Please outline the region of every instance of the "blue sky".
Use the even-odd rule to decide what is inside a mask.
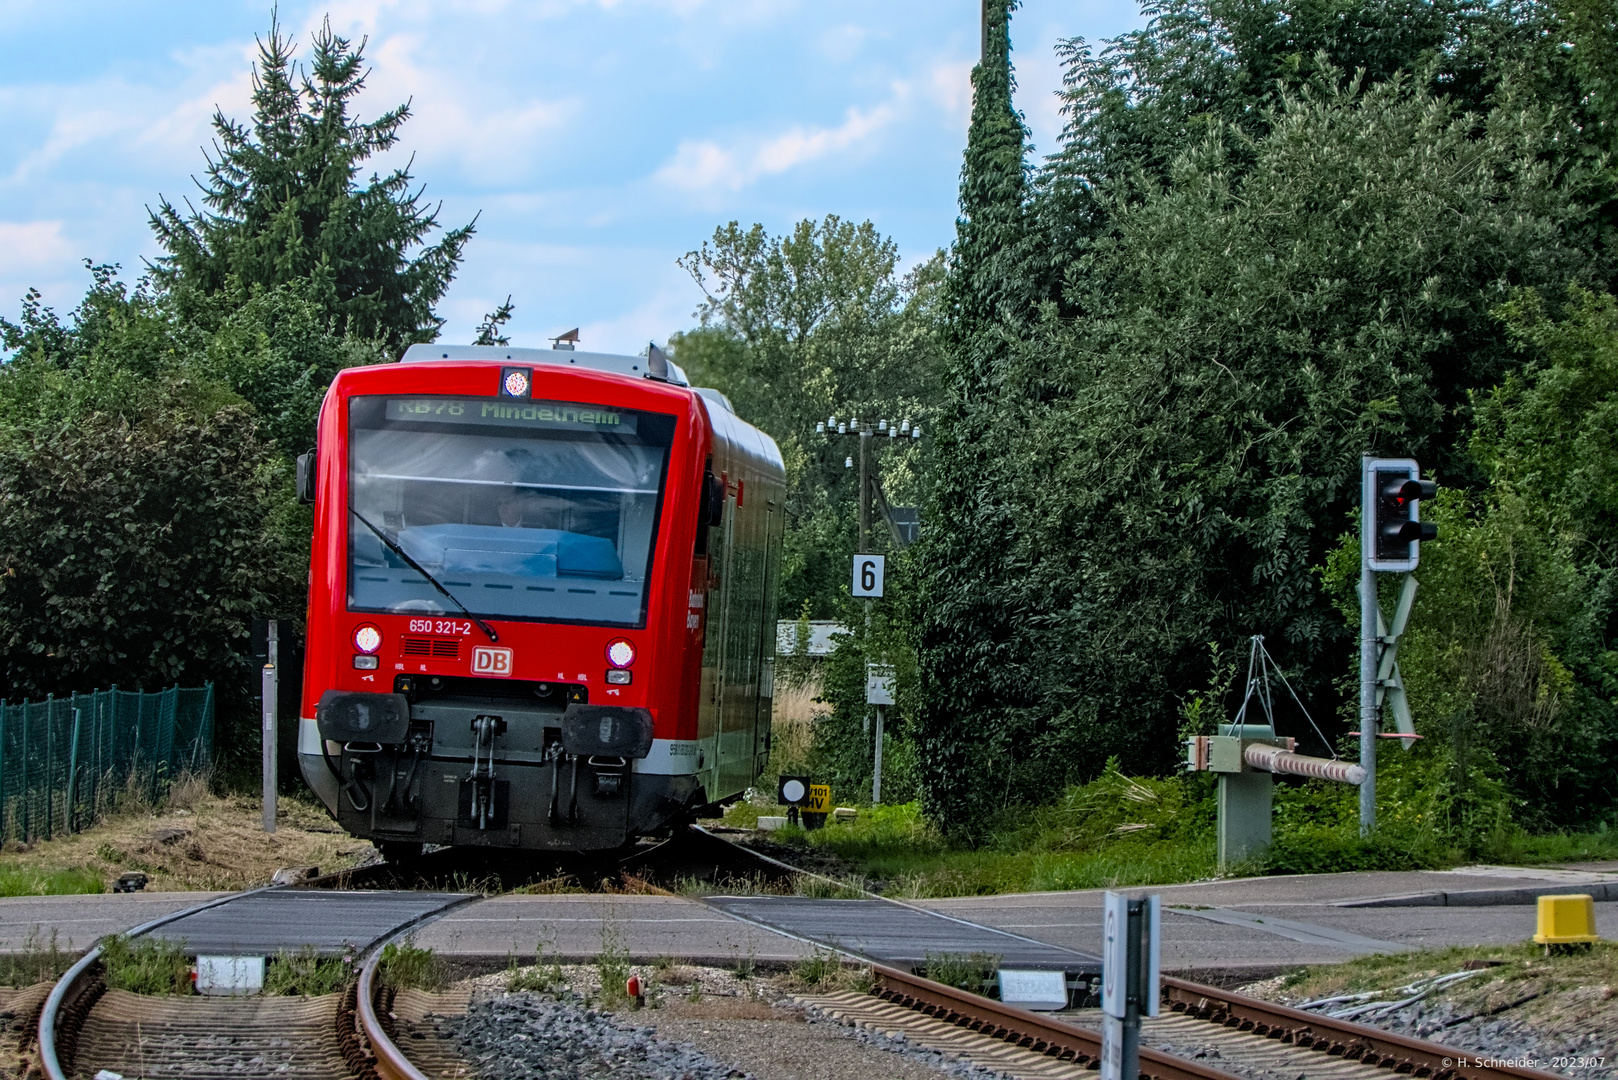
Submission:
[[[978,0],[331,0],[280,4],[280,18],[307,54],[309,34],[328,13],[337,32],[369,40],[370,79],[358,111],[364,119],[411,98],[400,150],[450,225],[482,215],[458,278],[441,307],[447,341],[467,341],[481,315],[512,294],[514,344],[532,345],[578,324],[586,347],[631,352],[688,325],[701,294],[673,261],[731,218],[781,232],[803,217],[868,218],[896,241],[909,264],[952,239],[957,178],[970,104],[968,74],[978,49]],[[269,24],[269,3],[0,0],[0,311],[15,319],[24,290],[35,285],[59,311],[71,310],[88,282],[80,259],[122,263],[129,278],[156,252],[143,209],[162,194],[176,201],[194,192],[215,106],[245,122],[255,39]],[[1061,80],[1051,47],[1061,38],[1080,34],[1094,42],[1140,24],[1134,0],[1026,0],[1013,26],[1020,99],[1040,153],[1051,150],[1061,126],[1053,95]]]

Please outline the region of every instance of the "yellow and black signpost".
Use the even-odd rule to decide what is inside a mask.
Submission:
[[[817,829],[823,827],[831,809],[831,787],[826,784],[810,784],[809,789],[809,796],[803,807],[802,814],[804,829]]]

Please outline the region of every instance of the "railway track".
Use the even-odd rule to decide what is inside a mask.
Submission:
[[[101,947],[92,948],[45,994],[18,996],[12,1025],[34,1028],[33,1048],[38,1074],[50,1080],[86,1077],[103,1068],[127,1076],[183,1076],[190,1080],[275,1076],[279,1080],[429,1080],[468,1073],[428,1017],[465,1009],[465,995],[431,995],[382,985],[378,968],[384,946],[417,931],[424,920],[411,917],[403,928],[388,927],[366,954],[355,981],[343,993],[314,998],[258,996],[237,998],[142,995],[108,988],[102,976]],[[264,913],[264,899],[299,894],[319,904],[321,894],[334,897],[488,882],[511,888],[558,872],[558,865],[532,859],[532,865],[492,863],[461,851],[432,852],[402,867],[382,863],[319,876],[292,886],[279,886],[222,897],[135,927],[128,936],[187,937],[185,930],[214,941],[228,936],[226,905],[258,904],[241,915],[264,924],[245,934],[274,937],[276,915]],[[559,867],[588,883],[631,875],[671,879],[693,873],[728,877],[789,875],[792,871],[699,831],[602,860],[577,860]],[[274,952],[262,943],[243,954]]]
[[[1154,1080],[1214,1080],[1233,1076],[1287,1080],[1375,1080],[1394,1074],[1426,1080],[1563,1080],[1554,1074],[1501,1062],[1479,1063],[1478,1054],[1295,1009],[1178,978],[1163,977],[1163,1017],[1146,1021],[1141,1050],[1142,1076]],[[955,1052],[1022,1077],[1065,1077],[1100,1068],[1101,1047],[1099,1010],[1046,1014],[1028,1011],[923,978],[914,971],[874,962],[870,994],[845,993],[809,1001],[829,1014],[856,1025],[900,1034],[936,1049]],[[830,938],[821,944],[858,961],[874,960]],[[1004,1059],[1002,1047],[1015,1048],[1020,1057]],[[723,909],[740,918],[748,917],[733,904]],[[926,910],[888,900],[912,912]],[[1152,1050],[1151,1046],[1168,1046],[1174,1053]]]
[[[1231,1077],[1325,1080],[1370,1080],[1398,1075],[1444,1080],[1559,1080],[1553,1074],[1504,1064],[1476,1066],[1467,1052],[1293,1009],[1179,979],[1164,978],[1164,1016],[1144,1023],[1141,1055],[1142,1076],[1151,1080],[1227,1080]],[[813,996],[807,1001],[840,1020],[889,1034],[898,1034],[929,1048],[957,1054],[1024,1078],[1075,1078],[1099,1067],[1101,1043],[1097,1010],[1060,1014],[1035,1014],[893,968],[876,966],[871,992]],[[1174,1054],[1151,1048],[1170,1046]]]
[[[394,1009],[396,992],[380,983],[379,966],[385,942],[378,940],[365,956],[357,978],[340,993],[314,997],[186,997],[136,994],[108,988],[103,978],[100,944],[88,951],[54,986],[39,1008],[34,1044],[38,1074],[49,1080],[69,1080],[105,1069],[123,1075],[184,1076],[191,1080],[263,1076],[294,1080],[430,1080],[466,1072],[441,1046],[433,1045],[427,1061],[416,1063],[394,1041],[401,1014],[408,1023],[431,1011],[438,1002],[430,995],[414,994],[413,1008]],[[219,898],[134,928],[129,936],[155,935],[173,924],[214,913],[225,905],[278,891],[268,889]],[[398,941],[427,921],[416,917],[403,927],[385,926],[387,942]]]
[[[418,919],[381,930],[346,992],[324,998],[160,998],[109,991],[100,976],[99,947],[86,954],[38,1004],[19,996],[12,1024],[26,1024],[37,1006],[36,1061],[45,1080],[66,1080],[126,1062],[125,1075],[184,1075],[190,1080],[264,1075],[293,1080],[436,1080],[465,1068],[422,1018],[444,1010],[442,1002],[382,985],[377,968],[385,940],[399,940],[421,924]],[[1163,1016],[1146,1022],[1141,1059],[1143,1080],[1368,1080],[1400,1075],[1426,1080],[1556,1080],[1555,1075],[1504,1063],[1480,1063],[1473,1053],[1297,1010],[1187,980],[1164,977]],[[891,1034],[1031,1080],[1089,1076],[1100,1064],[1099,1016],[1092,1010],[1038,1014],[928,980],[907,963],[893,965],[828,938],[819,945],[872,968],[871,991],[808,995],[805,1002],[844,1022]],[[703,832],[674,847],[647,848],[637,853],[639,869],[712,865],[714,876],[740,871],[790,877],[799,870]],[[156,934],[182,919],[221,918],[224,905],[245,900],[264,905],[267,889],[214,900],[137,927],[130,935]],[[378,886],[398,881],[391,870],[371,878]],[[894,902],[911,917],[925,910]]]

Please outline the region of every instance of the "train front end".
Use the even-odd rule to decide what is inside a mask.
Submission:
[[[699,734],[708,573],[699,549],[724,509],[723,485],[710,480],[715,435],[704,399],[683,386],[639,374],[634,358],[608,358],[594,370],[530,350],[434,349],[434,359],[344,371],[332,385],[321,413],[318,448],[300,485],[316,505],[299,757],[303,775],[348,833],[374,841],[389,857],[407,857],[429,844],[584,851],[614,848],[661,829],[715,797],[716,772]]]

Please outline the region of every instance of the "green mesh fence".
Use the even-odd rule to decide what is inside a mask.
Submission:
[[[151,693],[108,690],[13,704],[0,700],[0,840],[29,842],[86,827],[123,799],[136,796],[158,801],[176,776],[205,769],[213,759],[214,691],[211,683],[199,688],[173,688]]]

